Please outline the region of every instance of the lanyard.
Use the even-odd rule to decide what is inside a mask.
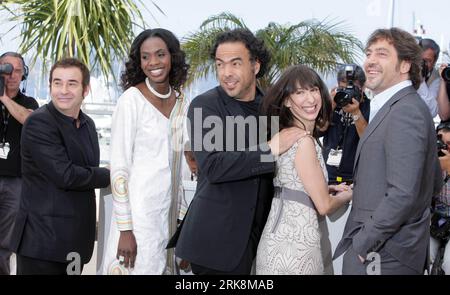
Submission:
[[[1,146],[3,147],[5,144],[6,140],[6,136],[8,127],[8,123],[10,115],[10,114],[6,108],[3,104],[1,104],[2,112],[3,126],[2,135],[2,139]]]

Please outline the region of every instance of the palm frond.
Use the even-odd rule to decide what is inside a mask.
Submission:
[[[305,64],[324,74],[334,72],[337,64],[353,62],[362,52],[362,44],[357,38],[348,33],[344,22],[326,19],[322,21],[312,20],[303,21],[292,25],[282,25],[271,22],[266,27],[255,32],[256,36],[262,39],[273,56],[266,76],[259,79],[259,84],[264,88],[273,84],[288,66],[296,64]],[[197,79],[206,77],[211,73],[215,73],[215,68],[210,55],[216,36],[223,31],[236,28],[247,28],[243,20],[232,14],[224,12],[206,19],[201,25],[198,31],[191,34],[181,42],[191,66],[188,85]]]
[[[21,43],[19,51],[23,53],[32,52],[32,64],[36,62],[38,57],[44,61],[49,60],[53,62],[64,57],[77,57],[90,67],[100,69],[107,79],[113,71],[112,65],[117,61],[121,61],[125,57],[134,37],[133,26],[139,23],[144,27],[145,22],[137,3],[144,7],[143,0],[6,0],[0,8],[12,12],[7,21],[17,23],[17,26],[21,26]],[[160,12],[162,10],[153,3]]]

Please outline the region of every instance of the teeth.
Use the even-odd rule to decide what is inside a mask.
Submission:
[[[235,85],[237,83],[235,82],[225,82],[225,84],[231,87]]]
[[[157,70],[153,70],[149,71],[154,75],[158,75],[161,74],[163,70],[161,69],[155,69]]]
[[[314,112],[316,108],[316,106],[310,106],[308,107],[303,107],[303,109],[307,112]]]

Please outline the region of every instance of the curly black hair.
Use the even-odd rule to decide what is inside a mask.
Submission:
[[[265,45],[263,41],[254,36],[254,35],[250,30],[246,29],[235,29],[220,33],[217,37],[210,56],[214,61],[218,45],[229,42],[242,42],[250,52],[250,56],[252,61],[258,61],[260,64],[260,69],[255,78],[263,77],[266,72],[268,68],[271,58],[271,56]]]
[[[146,76],[141,68],[141,62],[140,49],[143,42],[149,38],[158,37],[162,39],[166,44],[171,55],[171,69],[169,75],[169,84],[179,93],[182,86],[186,81],[189,65],[186,63],[184,51],[181,50],[179,41],[172,32],[162,28],[156,28],[154,29],[147,29],[140,33],[134,40],[131,46],[128,60],[125,64],[125,69],[122,73],[121,77],[122,87],[125,90],[142,82],[145,80]]]

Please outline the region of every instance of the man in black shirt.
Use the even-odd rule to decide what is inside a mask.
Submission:
[[[90,261],[94,246],[96,223],[96,211],[95,188],[105,187],[109,185],[109,169],[99,167],[99,144],[94,121],[81,111],[81,103],[89,91],[90,72],[85,65],[76,59],[68,58],[55,62],[50,72],[50,93],[52,101],[33,113],[24,124],[21,140],[22,144],[22,155],[23,183],[20,207],[15,219],[10,246],[17,255],[17,273],[26,275],[43,274],[63,275],[68,274],[81,274],[83,265]]]
[[[10,237],[13,221],[19,205],[22,182],[21,181],[21,170],[20,141],[22,125],[26,119],[33,110],[38,108],[38,104],[34,98],[24,95],[20,90],[20,83],[27,78],[28,70],[21,55],[14,52],[7,52],[0,56],[0,64],[11,64],[13,67],[13,72],[8,75],[3,75],[5,92],[0,94],[0,106],[1,110],[0,115],[0,274],[6,275],[10,273],[10,267],[9,260],[11,253],[7,248],[8,241]]]
[[[211,56],[215,62],[220,85],[196,97],[191,103],[188,114],[190,122],[189,137],[198,167],[198,181],[196,193],[184,220],[176,248],[176,255],[191,263],[193,273],[202,275],[217,274],[250,274],[258,243],[269,212],[273,193],[273,177],[275,163],[264,160],[285,152],[305,133],[298,128],[286,129],[275,135],[269,143],[258,143],[257,137],[262,126],[258,126],[259,119],[258,108],[262,100],[262,94],[256,86],[257,78],[263,76],[266,71],[270,58],[262,40],[257,39],[250,31],[242,29],[223,32],[217,38]],[[245,122],[246,127],[228,122]],[[217,131],[218,135],[211,138],[211,134]]]

